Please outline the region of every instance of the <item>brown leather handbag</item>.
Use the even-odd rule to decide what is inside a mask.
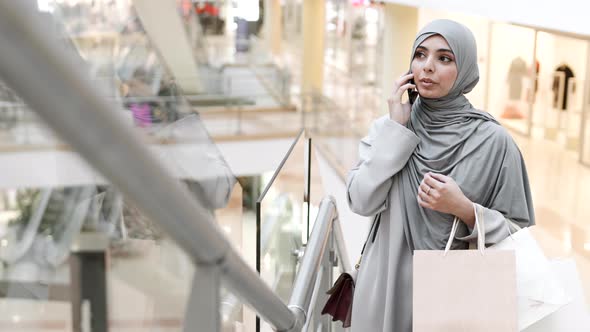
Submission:
[[[328,314],[333,317],[332,321],[342,321],[344,328],[350,327],[351,323],[352,305],[353,301],[356,278],[365,248],[372,232],[372,242],[374,242],[380,222],[380,218],[381,214],[380,213],[375,216],[374,221],[368,234],[368,237],[364,244],[358,261],[353,271],[349,273],[347,272],[342,273],[335,282],[332,288],[326,292],[330,295],[321,313],[322,314]]]

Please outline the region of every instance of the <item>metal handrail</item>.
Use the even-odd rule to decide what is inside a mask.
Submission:
[[[292,294],[289,303],[289,308],[295,312],[297,317],[295,330],[301,329],[307,320],[307,312],[306,308],[310,307],[311,301],[313,294],[315,280],[320,268],[332,230],[332,224],[336,217],[336,204],[333,198],[329,197],[322,200],[314,227],[298,272],[295,281]]]
[[[336,214],[334,199],[324,199],[296,280],[288,308],[232,247],[208,209],[171,176],[157,158],[152,155],[137,133],[131,130],[120,121],[116,109],[99,95],[84,71],[74,66],[72,56],[57,45],[59,39],[41,25],[40,20],[31,19],[29,10],[18,1],[1,1],[0,6],[0,42],[3,46],[0,61],[0,74],[34,111],[84,158],[123,192],[152,220],[157,223],[191,258],[197,267],[186,316],[185,331],[219,330],[219,277],[241,298],[247,302],[278,331],[299,331],[306,322],[307,309],[314,305],[311,300],[313,294],[315,280],[325,255]]]

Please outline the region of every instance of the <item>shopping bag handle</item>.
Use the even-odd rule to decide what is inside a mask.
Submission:
[[[484,217],[481,209],[478,209],[476,203],[473,204],[475,219],[475,226],[477,229],[478,234],[477,243],[477,248],[483,256],[485,249],[485,232]],[[459,223],[460,221],[458,217],[455,217],[453,223],[449,238],[446,245],[444,255],[445,257],[450,249],[456,233],[458,228]]]
[[[514,240],[513,235],[518,232],[522,230],[522,228],[517,224],[511,220],[507,218],[505,218],[505,221],[508,227],[509,236],[508,237],[513,240]],[[511,225],[515,230],[514,233],[511,229]]]

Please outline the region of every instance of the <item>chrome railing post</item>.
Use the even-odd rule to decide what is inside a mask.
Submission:
[[[320,303],[320,310],[322,310],[324,305],[329,297],[326,292],[331,288],[334,280],[334,261],[337,261],[335,247],[335,243],[334,228],[332,228],[331,237],[330,254],[326,262],[326,276],[325,280],[323,296],[322,300]],[[326,331],[331,332],[332,330],[332,319],[328,315],[324,315],[323,318],[325,320],[327,327]]]
[[[220,313],[220,281],[221,277],[219,265],[201,264],[196,264],[190,296],[185,315],[184,332],[192,332],[196,331],[211,332],[215,332],[220,331],[221,326]]]
[[[331,332],[331,317],[328,315],[322,315],[321,313],[323,306],[326,302],[328,298],[326,291],[331,288],[332,278],[332,270],[333,242],[333,232],[331,232],[329,237],[327,249],[324,253],[321,270],[323,276],[320,282],[320,289],[315,306],[315,311],[318,322],[321,327],[320,331],[325,332]]]
[[[300,331],[306,322],[314,304],[312,301],[313,295],[313,288],[309,287],[314,284],[314,280],[316,280],[318,271],[322,269],[323,261],[326,255],[326,249],[330,250],[329,241],[329,235],[332,230],[332,222],[336,217],[335,203],[333,197],[327,197],[322,200],[313,230],[310,237],[304,256],[301,262],[299,271],[297,275],[288,307],[293,313],[296,318],[295,325],[287,331]],[[317,297],[321,299],[321,293],[325,291],[325,287],[320,285],[319,292]]]
[[[317,321],[315,313],[316,313],[315,306],[317,302],[317,298],[320,292],[322,291],[321,286],[321,281],[323,277],[323,271],[324,270],[320,269],[317,274],[314,284],[312,295],[310,302],[310,306],[306,309],[309,314],[305,323],[305,324],[301,330],[303,332],[311,331],[315,331],[317,327],[316,321]]]

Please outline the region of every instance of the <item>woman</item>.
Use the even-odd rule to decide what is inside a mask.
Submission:
[[[489,114],[475,109],[464,95],[472,90],[479,80],[475,39],[470,30],[461,24],[447,20],[438,20],[430,23],[419,32],[412,49],[411,74],[404,75],[395,82],[393,95],[389,101],[389,114],[375,121],[368,134],[360,143],[360,163],[350,172],[347,184],[349,205],[354,212],[365,216],[380,215],[379,227],[375,227],[376,236],[368,241],[357,278],[352,314],[352,331],[412,331],[412,250],[444,249],[455,215],[463,221],[453,244],[452,249],[465,249],[477,239],[477,232],[472,229],[475,221],[473,204],[484,213],[487,245],[499,242],[508,236],[507,218],[524,227],[534,224],[534,215],[527,173],[520,151],[506,130]],[[416,88],[420,96],[412,105],[401,102],[402,96],[409,88]],[[409,83],[412,78],[416,84]]]

